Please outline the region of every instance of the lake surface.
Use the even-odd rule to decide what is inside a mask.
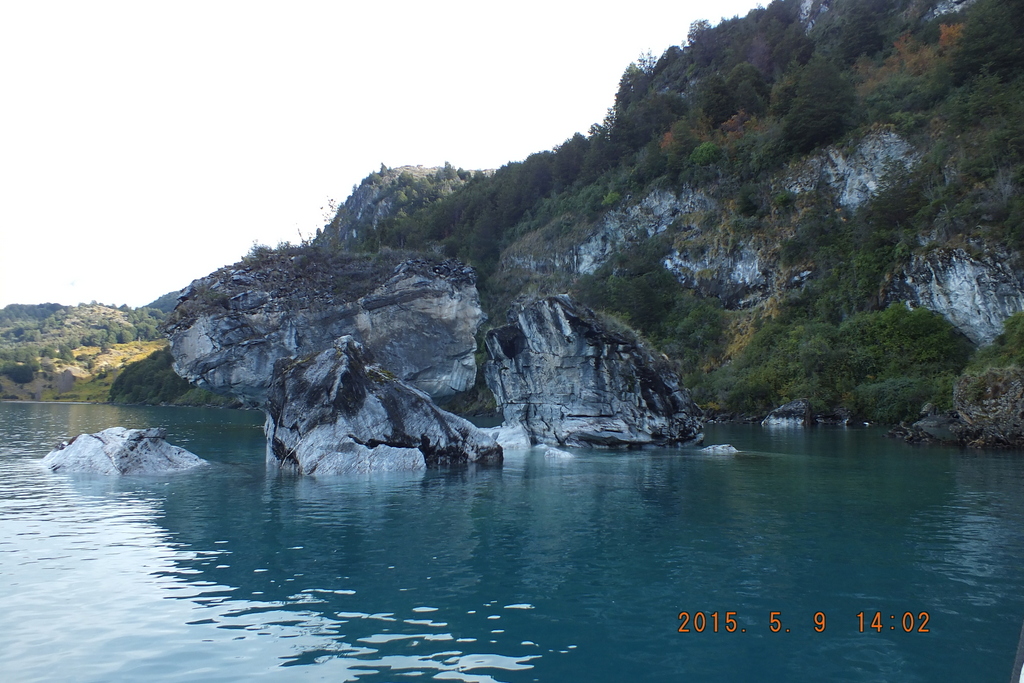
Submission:
[[[244,411],[0,403],[0,677],[5,681],[212,681],[265,680],[518,682],[523,681],[1009,681],[1024,610],[1024,454],[906,446],[870,429],[763,430],[757,426],[709,425],[706,440],[743,449],[732,456],[706,456],[693,451],[575,451],[572,458],[547,458],[542,449],[508,454],[501,468],[317,479],[265,472],[261,415]],[[168,428],[168,439],[213,462],[209,469],[171,476],[118,478],[48,473],[38,462],[62,438],[115,426]]]

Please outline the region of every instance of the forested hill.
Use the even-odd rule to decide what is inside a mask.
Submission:
[[[743,17],[680,28],[681,44],[627,66],[606,118],[560,145],[486,174],[456,174],[463,183],[447,192],[394,213],[376,211],[373,223],[350,221],[354,205],[339,213],[316,242],[321,248],[434,250],[463,259],[478,268],[483,301],[492,321],[501,321],[508,305],[524,295],[568,291],[638,330],[679,365],[702,405],[719,411],[758,414],[791,398],[810,397],[817,411],[847,410],[866,418],[889,422],[914,416],[925,402],[948,407],[952,383],[977,348],[994,340],[1005,317],[1024,309],[1020,254],[1024,229],[1024,0],[897,0],[778,0]]]

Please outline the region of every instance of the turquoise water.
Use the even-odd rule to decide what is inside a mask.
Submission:
[[[759,427],[710,425],[707,440],[744,449],[735,456],[704,456],[691,451],[574,452],[576,457],[552,460],[539,451],[510,454],[501,468],[315,480],[265,472],[260,415],[241,411],[1,403],[0,419],[0,670],[4,681],[229,681],[244,680],[415,681],[980,681],[1008,681],[1024,610],[1024,455],[912,447],[885,439],[878,430],[762,431]],[[209,469],[171,476],[118,478],[48,474],[37,462],[59,439],[115,425],[167,427],[170,439],[214,463]],[[679,633],[679,612],[702,613],[704,632]],[[771,612],[779,612],[779,633],[771,632]],[[815,613],[824,614],[824,631],[815,631]],[[913,631],[904,633],[902,617],[910,612]],[[877,611],[882,633],[870,627]],[[928,612],[927,633],[917,631]]]

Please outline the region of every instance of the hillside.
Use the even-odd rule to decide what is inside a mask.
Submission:
[[[122,368],[166,346],[166,341],[158,329],[166,315],[153,308],[132,309],[94,303],[75,306],[63,306],[56,304],[26,305],[10,305],[0,310],[0,398],[11,400],[58,400],[105,401],[114,378]]]
[[[1024,309],[1019,250],[1024,239],[1024,88],[1024,3],[1019,0],[912,1],[840,0],[779,0],[716,26],[695,21],[684,44],[628,65],[606,119],[555,148],[485,174],[470,175],[449,193],[399,211],[375,210],[372,222],[353,223],[360,197],[355,194],[315,242],[318,247],[369,251],[400,248],[438,252],[464,260],[479,269],[482,300],[492,321],[502,321],[508,305],[526,295],[569,291],[639,331],[676,363],[703,406],[722,413],[760,414],[787,400],[809,396],[817,412],[850,412],[866,419],[893,422],[916,415],[923,403],[949,408],[952,384],[974,353],[998,337],[1004,318]]]

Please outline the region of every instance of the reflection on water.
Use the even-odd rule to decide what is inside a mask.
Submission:
[[[989,680],[1008,676],[1024,607],[1022,464],[1018,456],[909,448],[866,430],[776,431],[713,425],[707,439],[744,449],[735,457],[664,451],[575,453],[572,458],[547,458],[540,452],[510,453],[503,468],[315,479],[265,472],[260,415],[235,411],[0,404],[0,588],[7,600],[0,616],[0,669],[20,680],[237,680],[259,676],[377,682],[414,678],[467,681],[642,680]],[[171,440],[214,462],[212,467],[171,476],[122,478],[51,475],[37,461],[61,438],[114,426],[165,426]],[[743,630],[678,633],[683,610],[723,620],[729,611]],[[930,633],[904,633],[897,619],[905,612],[930,612]],[[884,632],[858,631],[856,613],[883,613]],[[771,632],[770,613],[779,612],[787,631]],[[826,631],[815,632],[813,615],[827,614]]]

